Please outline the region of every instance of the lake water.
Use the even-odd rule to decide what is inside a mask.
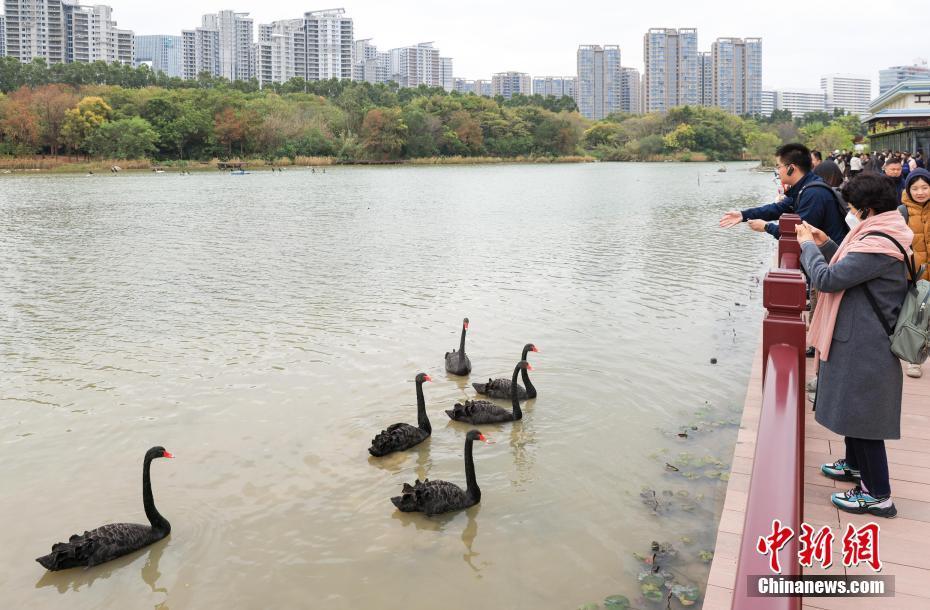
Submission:
[[[700,552],[712,550],[742,403],[759,332],[761,284],[775,240],[740,227],[726,231],[716,227],[721,212],[769,201],[774,191],[770,176],[750,171],[753,164],[665,164],[499,166],[291,169],[281,173],[58,176],[8,176],[0,178],[0,522],[6,525],[0,550],[0,590],[7,607],[78,608],[495,608],[570,609],[617,594],[640,596],[639,576],[653,540],[674,544],[678,554],[667,563],[679,582],[704,587],[709,567]],[[539,394],[519,423],[481,427],[496,443],[474,447],[482,504],[460,513],[433,518],[397,513],[388,498],[419,476],[464,483],[463,442],[469,426],[450,422],[442,410],[475,394],[469,382],[509,375],[527,341],[541,349],[530,357]],[[33,559],[67,536],[113,521],[145,522],[140,486],[142,456],[150,446],[164,445],[178,458],[153,463],[155,504],[173,526],[169,539],[94,569],[47,573]],[[434,435],[415,450],[377,460],[366,454],[372,436],[394,422],[417,422],[413,378],[419,370],[434,376],[424,389]],[[470,379],[447,376],[442,355],[457,345],[463,316],[471,320],[466,349],[475,368]]]

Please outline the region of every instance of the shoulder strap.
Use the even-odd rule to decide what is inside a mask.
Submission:
[[[866,232],[860,240],[871,235],[874,235],[886,238],[892,242],[902,253],[904,262],[910,277],[908,281],[910,286],[915,286],[917,281],[913,256],[909,256],[901,244],[895,239],[886,233],[877,231]],[[893,333],[893,329],[888,323],[869,288],[867,283],[863,283],[862,287],[871,306],[887,335],[891,336]]]
[[[898,210],[901,214],[903,217],[905,221],[905,223],[909,223],[909,212],[907,206],[904,204],[902,204],[898,206]]]
[[[909,275],[909,282],[911,285],[915,285],[917,281],[916,264],[913,255],[909,255],[902,245],[895,239],[891,236],[883,232],[877,231],[871,231],[864,234],[860,240],[871,235],[883,237],[891,241],[898,249],[902,253],[904,262]]]
[[[846,210],[843,206],[842,202],[834,188],[823,182],[811,182],[803,187],[799,193],[797,199],[799,205],[801,197],[806,190],[813,187],[827,189],[830,193],[837,206],[838,211],[841,217],[845,217],[846,213]]]

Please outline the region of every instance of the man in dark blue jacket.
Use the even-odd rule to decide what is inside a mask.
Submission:
[[[775,203],[741,211],[728,211],[720,220],[720,227],[731,227],[742,222],[750,221],[750,226],[756,230],[764,230],[776,238],[781,237],[777,224],[751,221],[776,221],[783,213],[797,213],[803,220],[825,232],[835,243],[840,244],[849,230],[845,220],[846,211],[830,187],[818,176],[812,173],[811,152],[801,144],[792,143],[780,147],[776,152],[778,177],[785,186],[789,187],[783,199]]]

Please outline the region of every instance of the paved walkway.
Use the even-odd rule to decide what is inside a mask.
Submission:
[[[845,568],[842,564],[842,536],[848,522],[857,527],[874,520],[881,525],[880,556],[884,565],[881,574],[895,576],[895,598],[857,598],[856,607],[889,610],[927,610],[930,606],[930,513],[930,469],[923,466],[930,463],[930,363],[926,363],[922,379],[904,378],[902,413],[902,439],[887,442],[892,491],[899,517],[890,520],[846,513],[833,508],[829,495],[853,484],[835,482],[819,474],[819,465],[846,456],[843,438],[830,432],[815,421],[808,401],[806,412],[805,439],[805,487],[804,520],[816,528],[830,524],[834,533],[834,565],[828,570],[804,570],[808,574],[874,574],[868,566]],[[730,610],[762,400],[762,374],[761,351],[755,357],[733,460],[730,479],[718,529],[717,541],[703,606],[704,610]],[[802,608],[828,610],[849,607],[851,598],[804,598]]]

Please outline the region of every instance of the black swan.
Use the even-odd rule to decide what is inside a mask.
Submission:
[[[465,463],[467,488],[463,490],[455,484],[439,480],[417,480],[413,486],[405,483],[401,495],[390,498],[392,502],[401,512],[423,512],[428,516],[465,509],[480,502],[481,492],[477,484],[472,451],[473,442],[480,439],[486,443],[492,442],[477,430],[471,430],[466,434],[465,451]]]
[[[459,349],[445,354],[445,370],[451,374],[463,376],[469,374],[472,369],[471,363],[468,357],[465,353],[465,340],[466,334],[469,324],[468,318],[464,318]]]
[[[487,383],[473,383],[472,385],[478,394],[486,395],[492,398],[505,399],[510,397],[511,393],[511,381],[504,378],[498,378],[496,379],[489,379]],[[517,385],[518,399],[522,401],[529,399],[534,399],[538,396],[536,390],[529,378],[527,371],[523,369],[522,376],[525,387]],[[521,360],[526,361],[528,352],[537,352],[539,351],[534,344],[526,344],[522,350]]]
[[[431,435],[431,426],[427,414],[422,386],[424,382],[432,382],[431,376],[420,372],[416,377],[416,388],[418,415],[418,427],[403,423],[393,424],[378,434],[372,441],[371,447],[367,450],[372,456],[379,457],[395,452],[409,449],[420,443]]]
[[[533,370],[525,360],[518,363],[514,370],[511,383],[511,391],[512,411],[507,410],[489,401],[483,400],[467,401],[463,404],[457,402],[451,410],[445,410],[446,414],[452,419],[477,425],[520,420],[523,415],[517,396],[517,378],[521,370]]]
[[[162,447],[154,447],[146,451],[143,468],[143,505],[150,525],[122,523],[105,525],[80,535],[72,535],[68,542],[60,542],[53,545],[51,553],[35,560],[51,572],[80,566],[91,567],[117,558],[142,548],[166,537],[170,532],[170,524],[156,509],[151,488],[150,475],[150,465],[153,459],[175,457]]]

